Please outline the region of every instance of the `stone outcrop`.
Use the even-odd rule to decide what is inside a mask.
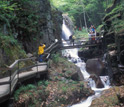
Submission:
[[[104,88],[104,86],[99,76],[93,75],[93,74],[89,77],[92,78],[94,80],[97,88]]]
[[[91,78],[95,81],[97,89],[98,88],[103,88],[104,86],[99,76],[100,76],[104,69],[104,65],[100,59],[96,58],[94,59],[88,59],[86,63],[86,69],[89,74],[91,74],[90,78]]]
[[[124,107],[124,86],[121,86],[119,87],[114,86],[110,88],[106,90],[105,90],[100,94],[103,94],[99,97],[93,100],[93,101],[91,105],[91,107],[110,107],[108,106],[115,107]]]
[[[89,47],[89,48],[78,51],[78,55],[80,58],[86,62],[87,60],[93,58],[97,58],[102,57],[103,53],[103,50],[101,46],[96,46],[92,47]]]
[[[123,5],[124,1],[122,0],[114,0],[113,5],[106,10],[107,13],[105,17],[103,19],[104,24],[105,22],[104,27],[104,32],[105,30],[104,35],[104,39],[106,42],[106,47],[108,47],[108,45],[113,44],[115,45],[115,49],[116,47],[119,53],[120,53],[120,50],[121,52],[124,48],[124,46],[121,44],[124,44],[124,37],[123,39],[124,33],[124,27],[123,29],[124,24],[123,19],[124,21],[124,14],[123,16],[124,12],[124,9],[122,3]]]
[[[99,75],[103,72],[104,66],[103,62],[98,58],[94,58],[96,59],[88,59],[86,63],[86,68],[87,72],[94,75],[95,74],[97,76],[101,76]]]
[[[113,0],[113,3],[111,7],[110,7],[106,10],[107,14],[106,15],[103,19],[104,27],[104,38],[106,50],[108,50],[108,53],[110,57],[108,58],[107,59],[109,63],[109,67],[107,68],[112,68],[108,71],[111,73],[113,80],[114,84],[122,84],[121,79],[123,82],[123,77],[124,73],[122,72],[121,71],[118,66],[120,63],[121,65],[123,61],[124,63],[124,58],[121,57],[124,57],[120,54],[123,52],[124,48],[124,26],[123,28],[124,24],[124,5],[123,7],[124,1],[122,0]],[[114,54],[110,54],[112,53],[114,52]]]
[[[17,59],[21,58],[25,58],[26,56],[25,52],[28,53],[30,53],[34,55],[38,55],[37,54],[38,47],[40,43],[46,43],[46,45],[47,47],[57,39],[60,41],[61,41],[61,29],[63,17],[62,19],[62,13],[53,7],[51,7],[50,2],[49,0],[31,0],[30,2],[24,1],[24,2],[16,0],[14,0],[12,1],[20,5],[23,9],[15,11],[14,13],[16,17],[17,18],[13,21],[10,20],[11,25],[9,26],[11,27],[7,27],[7,24],[3,21],[1,25],[2,29],[0,31],[4,35],[0,36],[0,65],[9,65]],[[1,37],[5,37],[2,41]],[[16,42],[20,42],[15,44],[16,43],[12,43],[16,41]],[[10,33],[13,36],[11,37],[10,38]],[[9,39],[7,39],[6,41],[7,35]],[[20,45],[20,47],[17,46]],[[29,21],[31,20],[32,22]],[[13,53],[12,51],[13,49]]]
[[[30,34],[30,36],[26,36],[26,37],[22,39],[18,38],[22,43],[26,52],[30,52],[31,53],[35,51],[37,51],[37,47],[38,47],[40,43],[46,43],[46,46],[48,46],[54,42],[56,38],[57,39],[61,40],[60,38],[61,34],[62,18],[62,13],[53,7],[51,7],[49,0],[35,0],[39,5],[38,4],[36,8],[35,6],[35,10],[37,10],[36,16],[37,14],[39,17],[38,29],[36,33],[34,34]],[[34,39],[35,37],[35,41]]]

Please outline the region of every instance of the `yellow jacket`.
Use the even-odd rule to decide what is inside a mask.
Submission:
[[[73,34],[72,39],[76,39],[76,38]]]
[[[44,53],[44,48],[46,47],[43,43],[43,46],[39,46],[38,51],[38,55],[40,55]]]

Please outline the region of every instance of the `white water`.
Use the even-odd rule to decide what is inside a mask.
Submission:
[[[71,32],[65,24],[65,21],[63,19],[62,31],[62,35],[64,40],[68,40],[69,39],[69,35],[70,37],[72,33]]]
[[[71,60],[70,58],[69,61],[76,62],[75,64],[79,67],[80,67],[80,69],[82,73],[82,75],[86,81],[88,81],[89,84],[88,84],[91,88],[91,89],[95,91],[95,95],[89,96],[86,100],[81,102],[78,104],[73,105],[70,107],[89,107],[94,99],[98,97],[100,97],[102,91],[111,87],[108,85],[110,85],[109,78],[108,76],[100,76],[101,80],[104,85],[104,88],[96,88],[94,80],[93,80],[90,78],[88,77],[90,76],[87,72],[85,68],[85,63],[82,61],[81,60],[78,56],[78,49],[67,49],[63,51],[62,52],[63,56],[67,56],[65,57],[71,56]],[[65,24],[64,22],[63,24],[63,31],[65,35],[64,35],[67,40],[71,34],[71,33]],[[68,44],[69,46],[69,43]]]

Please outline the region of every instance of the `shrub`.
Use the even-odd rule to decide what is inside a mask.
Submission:
[[[60,54],[52,54],[52,59],[54,63],[58,63],[59,61]]]
[[[16,92],[15,90],[14,98],[17,102],[19,95],[23,92],[27,92],[25,91],[36,89],[36,86],[31,84],[30,84],[26,86],[21,86]]]

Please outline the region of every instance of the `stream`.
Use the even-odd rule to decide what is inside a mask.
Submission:
[[[93,91],[94,89],[95,94],[91,96],[89,96],[86,100],[82,101],[78,104],[76,104],[68,107],[89,107],[94,99],[99,97],[101,96],[101,92],[106,89],[109,89],[110,88],[110,84],[109,77],[107,76],[100,76],[101,80],[104,85],[104,88],[96,88],[95,81],[91,79],[93,78],[89,78],[90,76],[90,74],[86,71],[85,66],[86,66],[85,62],[81,60],[78,56],[78,50],[77,48],[75,49],[67,49],[62,51],[62,55],[66,57],[67,57],[69,61],[73,62],[74,63],[79,67],[82,73],[82,77],[83,76],[85,80],[83,81],[88,81],[88,85],[90,86]],[[63,40],[68,40],[70,35],[72,34],[71,32],[65,24],[63,20],[62,33],[63,42],[67,42]],[[69,41],[67,44],[70,45]],[[69,56],[72,58],[68,58]]]

